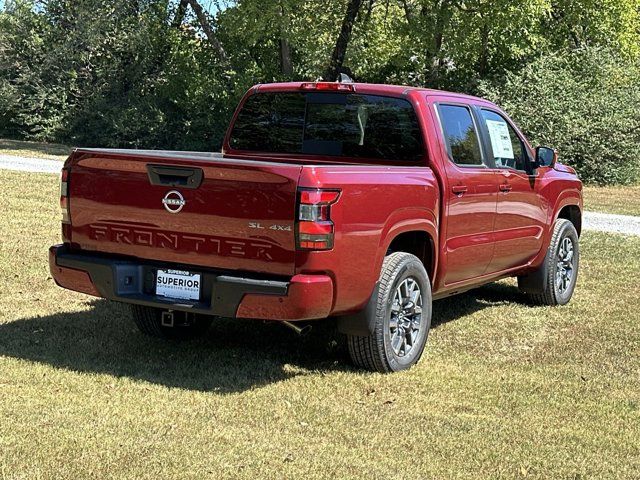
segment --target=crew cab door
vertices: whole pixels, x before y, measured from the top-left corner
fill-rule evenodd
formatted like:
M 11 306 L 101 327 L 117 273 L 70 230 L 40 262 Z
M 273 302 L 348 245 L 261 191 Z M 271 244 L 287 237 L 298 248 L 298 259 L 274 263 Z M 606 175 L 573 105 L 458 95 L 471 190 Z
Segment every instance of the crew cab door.
M 488 166 L 481 146 L 477 121 L 470 106 L 453 101 L 449 103 L 444 99 L 434 106 L 441 132 L 440 137 L 446 177 L 443 187 L 443 199 L 446 215 L 446 223 L 444 239 L 444 254 L 446 258 L 446 267 L 443 272 L 445 286 L 475 278 L 484 274 L 493 256 L 493 233 L 498 189 L 497 178 L 494 171 Z
M 495 110 L 483 106 L 477 108 L 480 126 L 484 139 L 486 154 L 493 165 L 492 169 L 498 183 L 497 206 L 494 229 L 495 251 L 486 273 L 493 273 L 524 265 L 530 261 L 542 248 L 543 236 L 547 215 L 547 208 L 539 191 L 540 182 L 536 181 L 536 176 L 531 169 L 531 161 L 532 155 L 524 141 L 505 115 Z

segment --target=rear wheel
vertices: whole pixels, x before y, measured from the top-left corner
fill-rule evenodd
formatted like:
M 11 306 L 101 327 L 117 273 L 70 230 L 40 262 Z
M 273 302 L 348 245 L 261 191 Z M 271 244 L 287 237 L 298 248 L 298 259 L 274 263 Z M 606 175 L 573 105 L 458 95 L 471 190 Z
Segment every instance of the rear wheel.
M 366 336 L 348 335 L 349 352 L 353 362 L 358 366 L 372 371 L 383 372 L 392 372 L 407 369 L 418 362 L 425 348 L 431 321 L 431 288 L 427 273 L 421 261 L 410 253 L 398 252 L 387 256 L 384 261 L 375 298 L 376 308 L 372 310 L 373 318 L 368 319 L 373 328 L 372 334 Z
M 132 316 L 139 330 L 143 333 L 150 336 L 169 339 L 176 339 L 180 340 L 200 337 L 206 333 L 212 322 L 212 318 L 208 316 L 195 314 L 189 312 L 171 311 L 163 309 L 138 305 L 131 305 Z
M 563 305 L 569 302 L 573 294 L 576 284 L 579 265 L 579 251 L 578 234 L 573 224 L 565 219 L 558 219 L 555 224 L 552 238 L 543 263 L 537 271 L 526 276 L 518 277 L 519 288 L 527 294 L 531 302 L 540 305 Z

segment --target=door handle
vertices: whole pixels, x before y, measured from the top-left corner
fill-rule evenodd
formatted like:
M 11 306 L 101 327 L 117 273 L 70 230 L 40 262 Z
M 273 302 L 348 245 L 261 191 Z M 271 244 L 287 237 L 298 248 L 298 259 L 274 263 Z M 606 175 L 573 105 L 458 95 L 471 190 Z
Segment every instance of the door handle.
M 512 190 L 512 186 L 510 184 L 506 183 L 502 184 L 500 184 L 499 189 L 503 192 L 508 192 Z
M 457 185 L 452 187 L 452 192 L 457 195 L 460 196 L 467 192 L 468 187 L 465 185 Z
M 181 187 L 187 189 L 196 189 L 201 185 L 203 178 L 203 169 L 195 167 L 179 167 L 148 164 L 147 169 L 149 180 L 152 185 L 158 185 L 168 187 Z

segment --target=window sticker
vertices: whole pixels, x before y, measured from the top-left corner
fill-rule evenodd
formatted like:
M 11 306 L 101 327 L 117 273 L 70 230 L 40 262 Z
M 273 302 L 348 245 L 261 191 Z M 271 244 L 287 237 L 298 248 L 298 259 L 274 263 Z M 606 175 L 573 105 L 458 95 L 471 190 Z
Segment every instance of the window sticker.
M 508 126 L 505 122 L 490 120 L 486 120 L 491 142 L 493 153 L 495 158 L 514 159 L 514 154 L 511 139 L 509 133 Z

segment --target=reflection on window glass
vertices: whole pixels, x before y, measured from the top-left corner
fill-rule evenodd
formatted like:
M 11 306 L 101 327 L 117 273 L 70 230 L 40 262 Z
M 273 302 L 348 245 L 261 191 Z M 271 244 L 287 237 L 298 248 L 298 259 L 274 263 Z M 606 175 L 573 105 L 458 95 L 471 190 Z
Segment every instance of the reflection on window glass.
M 488 131 L 495 163 L 498 168 L 512 168 L 524 171 L 526 170 L 526 163 L 525 150 L 521 141 L 512 127 L 506 121 L 503 117 L 495 112 L 482 109 L 482 115 L 487 127 Z
M 470 110 L 464 106 L 446 105 L 440 105 L 439 109 L 440 113 L 442 128 L 454 162 L 460 165 L 482 165 L 482 161 L 477 133 L 472 119 Z
M 231 147 L 246 150 L 258 150 L 266 152 L 290 152 L 299 151 L 301 147 L 303 127 L 304 127 L 305 95 L 301 93 L 275 93 L 267 95 L 254 95 L 246 101 L 235 122 L 231 140 Z
M 423 155 L 421 132 L 412 106 L 407 100 L 381 96 L 337 93 L 288 93 L 262 93 L 249 97 L 237 118 L 230 137 L 230 145 L 234 149 L 275 153 L 297 153 L 408 161 L 420 160 Z

